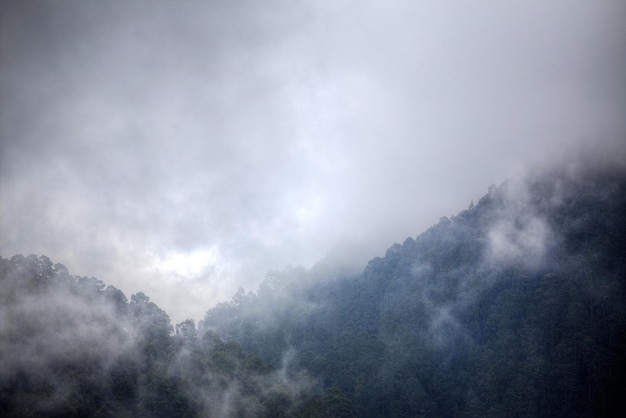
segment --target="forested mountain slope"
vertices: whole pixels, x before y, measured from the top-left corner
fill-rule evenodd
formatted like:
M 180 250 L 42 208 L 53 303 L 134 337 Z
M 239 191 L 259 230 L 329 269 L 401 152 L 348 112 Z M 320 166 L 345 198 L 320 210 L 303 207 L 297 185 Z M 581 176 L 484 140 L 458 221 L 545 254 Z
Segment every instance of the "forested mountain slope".
M 288 380 L 270 365 L 251 355 L 246 355 L 235 342 L 224 343 L 211 331 L 198 336 L 194 322 L 189 320 L 172 327 L 169 317 L 142 293 L 134 294 L 128 301 L 122 292 L 93 278 L 72 276 L 63 265 L 52 263 L 46 256 L 0 258 L 0 417 L 197 417 L 318 416 L 349 403 L 333 390 L 324 395 L 315 391 L 305 378 Z
M 354 402 L 361 416 L 546 417 L 607 416 L 626 410 L 626 243 L 626 176 L 623 169 L 562 168 L 550 170 L 493 188 L 473 206 L 450 218 L 445 217 L 423 234 L 391 247 L 384 257 L 372 259 L 361 274 L 349 276 L 320 265 L 310 271 L 294 269 L 269 274 L 256 293 L 239 291 L 230 303 L 221 304 L 208 311 L 199 325 L 202 330 L 212 330 L 225 340 L 238 342 L 242 348 L 291 371 L 307 370 L 321 387 L 336 386 Z

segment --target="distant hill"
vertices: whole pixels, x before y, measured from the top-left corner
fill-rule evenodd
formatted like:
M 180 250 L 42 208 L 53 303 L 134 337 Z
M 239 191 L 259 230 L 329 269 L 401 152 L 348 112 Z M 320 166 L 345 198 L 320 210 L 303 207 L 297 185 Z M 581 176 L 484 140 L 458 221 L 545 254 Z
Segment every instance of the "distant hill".
M 320 265 L 309 271 L 294 269 L 269 274 L 256 293 L 239 291 L 230 302 L 221 304 L 208 311 L 199 329 L 212 330 L 227 341 L 236 341 L 245 350 L 294 374 L 305 369 L 321 387 L 337 387 L 357 406 L 360 416 L 501 417 L 548 417 L 609 416 L 626 408 L 626 173 L 621 169 L 609 168 L 561 167 L 491 187 L 486 195 L 452 218 L 444 217 L 426 232 L 390 247 L 384 257 L 373 258 L 361 274 L 347 275 L 333 271 L 331 266 Z
M 46 256 L 0 258 L 0 416 L 5 417 L 244 417 L 317 416 L 349 402 L 336 390 L 317 392 L 306 378 L 287 379 L 271 366 L 252 355 L 245 354 L 236 343 L 223 341 L 211 331 L 198 336 L 194 321 L 185 321 L 173 327 L 168 316 L 142 293 L 132 295 L 129 302 L 121 291 L 92 278 L 72 276 L 63 265 L 52 263 Z

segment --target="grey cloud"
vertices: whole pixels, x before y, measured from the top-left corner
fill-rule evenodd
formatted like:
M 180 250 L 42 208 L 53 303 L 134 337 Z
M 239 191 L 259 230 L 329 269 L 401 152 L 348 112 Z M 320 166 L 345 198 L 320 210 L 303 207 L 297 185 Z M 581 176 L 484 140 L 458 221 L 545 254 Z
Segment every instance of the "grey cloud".
M 528 189 L 531 178 L 519 178 L 508 182 L 500 188 L 501 198 L 505 202 L 497 215 L 497 219 L 487 232 L 487 240 L 486 261 L 491 265 L 521 265 L 528 269 L 538 268 L 542 266 L 549 251 L 558 241 L 550 226 L 541 213 L 541 208 L 530 199 L 531 193 Z M 556 206 L 558 199 L 558 192 L 548 200 Z
M 454 213 L 485 191 L 485 187 L 519 172 L 529 161 L 552 158 L 582 143 L 623 151 L 626 49 L 624 44 L 626 8 L 619 4 L 558 3 L 502 5 L 487 3 L 474 6 L 404 2 L 367 3 L 329 2 L 96 2 L 1 2 L 0 51 L 0 173 L 2 254 L 41 252 L 70 266 L 76 273 L 94 275 L 129 292 L 144 290 L 177 319 L 186 314 L 198 317 L 209 305 L 229 297 L 240 284 L 253 289 L 268 269 L 299 264 L 310 265 L 343 242 L 360 243 L 356 264 L 382 253 L 390 243 L 420 232 L 442 215 Z M 218 246 L 221 258 L 187 283 L 169 279 L 146 268 L 170 253 L 190 252 Z M 179 301 L 192 287 L 199 296 L 183 314 Z

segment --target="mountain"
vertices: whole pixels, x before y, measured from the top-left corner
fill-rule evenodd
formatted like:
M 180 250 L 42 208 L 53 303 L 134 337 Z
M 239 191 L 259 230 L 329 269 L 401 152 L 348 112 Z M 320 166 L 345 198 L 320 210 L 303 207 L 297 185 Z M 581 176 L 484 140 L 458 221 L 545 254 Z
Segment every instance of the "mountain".
M 168 315 L 141 292 L 127 298 L 121 291 L 94 278 L 72 276 L 67 269 L 43 256 L 0 258 L 0 415 L 8 417 L 128 416 L 165 417 L 379 417 L 383 416 L 412 417 L 609 417 L 626 409 L 626 169 L 610 166 L 601 169 L 584 166 L 562 166 L 490 187 L 487 194 L 453 217 L 444 217 L 422 234 L 391 246 L 383 257 L 373 258 L 361 272 L 347 271 L 326 260 L 310 269 L 294 268 L 269 273 L 256 292 L 237 291 L 232 300 L 209 309 L 197 326 L 191 319 L 173 326 Z
M 562 166 L 494 186 L 474 205 L 452 217 L 442 217 L 438 223 L 420 235 L 390 247 L 384 257 L 373 258 L 361 274 L 348 275 L 321 264 L 311 270 L 293 269 L 270 273 L 255 293 L 240 290 L 231 301 L 210 309 L 199 324 L 200 330 L 209 330 L 278 367 L 286 368 L 290 373 L 308 372 L 321 388 L 337 387 L 357 406 L 360 416 L 505 417 L 607 416 L 626 410 L 626 237 L 626 177 L 624 169 Z

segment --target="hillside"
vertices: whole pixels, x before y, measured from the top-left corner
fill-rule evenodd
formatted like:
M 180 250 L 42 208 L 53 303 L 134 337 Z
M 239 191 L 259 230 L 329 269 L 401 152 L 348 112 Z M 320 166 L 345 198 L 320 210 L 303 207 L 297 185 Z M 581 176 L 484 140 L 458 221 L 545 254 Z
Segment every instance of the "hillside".
M 286 379 L 279 371 L 252 355 L 245 354 L 236 343 L 223 341 L 210 331 L 199 336 L 191 319 L 172 327 L 169 316 L 140 292 L 128 300 L 121 291 L 94 278 L 72 276 L 64 266 L 52 263 L 47 257 L 30 255 L 0 260 L 0 416 L 7 417 L 107 417 L 309 416 L 331 410 L 345 400 L 335 392 L 317 393 L 304 375 L 298 379 Z
M 361 416 L 512 416 L 554 417 L 610 416 L 612 411 L 624 411 L 626 395 L 626 314 L 625 295 L 626 249 L 626 177 L 623 170 L 577 168 L 546 171 L 492 188 L 479 201 L 451 218 L 443 217 L 438 224 L 416 237 L 392 246 L 383 257 L 372 259 L 360 275 L 346 276 L 321 265 L 309 271 L 298 269 L 270 273 L 256 293 L 240 291 L 231 301 L 209 310 L 199 325 L 271 363 L 310 372 L 321 387 L 337 386 L 358 406 Z

